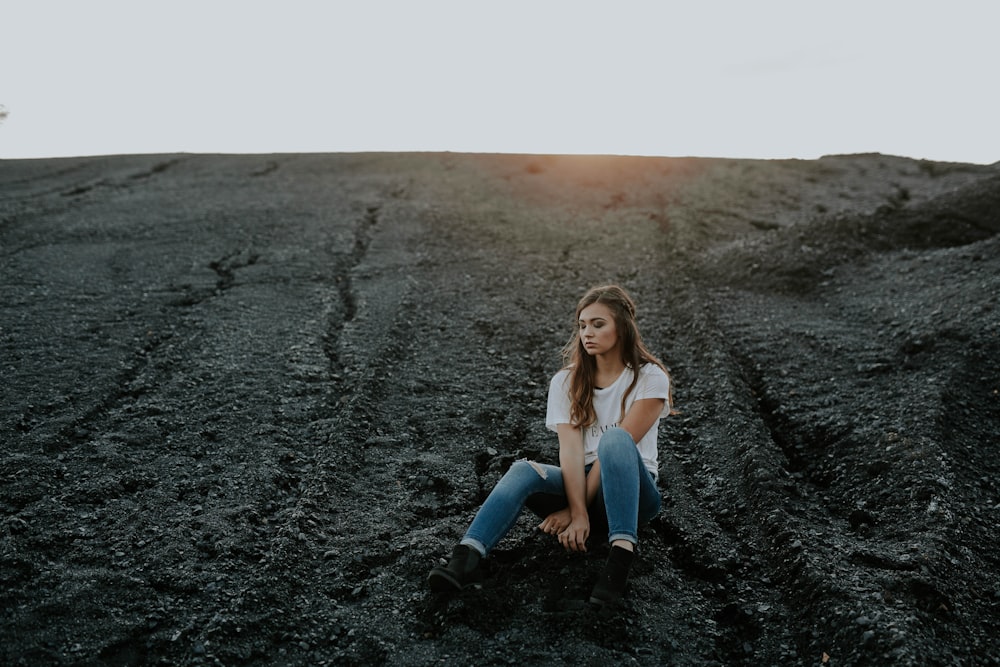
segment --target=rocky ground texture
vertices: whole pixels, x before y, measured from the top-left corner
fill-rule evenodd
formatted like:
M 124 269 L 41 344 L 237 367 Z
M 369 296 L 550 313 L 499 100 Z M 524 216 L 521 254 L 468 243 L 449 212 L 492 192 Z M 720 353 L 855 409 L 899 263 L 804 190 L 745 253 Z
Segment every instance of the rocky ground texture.
M 422 154 L 135 156 L 0 162 L 0 663 L 11 665 L 635 664 L 640 665 L 1000 665 L 994 629 L 1000 614 L 1000 302 L 1000 164 L 980 167 L 865 154 L 796 161 Z M 572 329 L 575 301 L 590 285 L 620 282 L 636 296 L 644 337 L 673 373 L 679 414 L 660 423 L 662 512 L 640 535 L 643 549 L 624 607 L 608 618 L 571 603 L 585 597 L 604 560 L 602 545 L 568 556 L 526 517 L 488 559 L 484 587 L 447 599 L 429 593 L 425 575 L 450 549 L 499 475 L 518 457 L 556 460 L 556 440 L 543 426 L 546 387 Z

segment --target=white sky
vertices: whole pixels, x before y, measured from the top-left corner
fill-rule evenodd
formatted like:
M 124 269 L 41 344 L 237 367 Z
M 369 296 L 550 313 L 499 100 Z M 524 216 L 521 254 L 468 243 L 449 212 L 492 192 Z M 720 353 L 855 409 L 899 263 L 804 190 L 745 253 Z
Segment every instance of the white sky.
M 989 0 L 695 0 L 675 1 L 449 0 L 238 0 L 0 0 L 0 103 L 9 115 L 0 124 L 0 158 L 136 153 L 425 151 L 620 154 L 812 159 L 830 153 L 877 152 L 938 160 L 983 163 L 1000 161 L 1000 37 L 1000 2 Z

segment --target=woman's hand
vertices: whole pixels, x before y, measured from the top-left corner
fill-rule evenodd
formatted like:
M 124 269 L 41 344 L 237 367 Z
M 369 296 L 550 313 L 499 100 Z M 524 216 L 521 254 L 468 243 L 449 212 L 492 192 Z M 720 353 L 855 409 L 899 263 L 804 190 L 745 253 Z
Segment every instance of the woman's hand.
M 571 522 L 571 515 L 569 509 L 565 508 L 549 515 L 537 526 L 543 532 L 557 537 Z
M 589 518 L 585 515 L 581 517 L 573 517 L 566 528 L 558 534 L 559 541 L 567 551 L 586 552 L 586 541 L 589 536 Z
M 569 509 L 565 508 L 547 516 L 538 526 L 541 531 L 557 537 L 561 545 L 569 551 L 586 551 L 585 543 L 589 536 L 589 517 L 573 518 Z

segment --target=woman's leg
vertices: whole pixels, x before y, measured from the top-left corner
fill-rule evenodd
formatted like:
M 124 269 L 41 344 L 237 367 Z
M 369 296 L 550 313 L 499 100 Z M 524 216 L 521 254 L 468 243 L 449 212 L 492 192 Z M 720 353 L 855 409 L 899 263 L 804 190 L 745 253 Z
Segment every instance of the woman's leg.
M 480 558 L 486 555 L 514 525 L 528 497 L 534 494 L 556 495 L 564 492 L 561 471 L 558 467 L 524 460 L 515 462 L 494 488 L 480 509 L 462 540 L 455 548 L 447 565 L 439 565 L 433 568 L 428 576 L 428 582 L 432 590 L 440 592 L 451 592 L 476 585 L 481 580 L 481 573 L 478 568 Z
M 608 541 L 625 540 L 636 545 L 638 541 L 638 524 L 647 522 L 657 514 L 661 505 L 661 498 L 654 479 L 643 463 L 637 447 L 629 433 L 621 428 L 608 429 L 602 437 L 598 449 L 602 488 L 609 526 Z
M 629 571 L 635 556 L 634 547 L 637 542 L 638 525 L 653 518 L 660 509 L 661 499 L 653 477 L 645 467 L 634 441 L 627 432 L 619 428 L 609 429 L 602 437 L 597 451 L 600 463 L 602 490 L 608 519 L 609 531 L 608 539 L 612 546 L 605 568 L 591 593 L 590 602 L 603 607 L 616 603 L 622 596 L 626 587 Z M 633 549 L 622 546 L 619 541 L 629 542 Z
M 558 466 L 537 463 L 533 461 L 521 460 L 514 462 L 492 491 L 478 512 L 460 544 L 470 546 L 484 556 L 491 551 L 515 523 L 528 497 L 536 493 L 559 495 L 565 494 L 561 471 Z

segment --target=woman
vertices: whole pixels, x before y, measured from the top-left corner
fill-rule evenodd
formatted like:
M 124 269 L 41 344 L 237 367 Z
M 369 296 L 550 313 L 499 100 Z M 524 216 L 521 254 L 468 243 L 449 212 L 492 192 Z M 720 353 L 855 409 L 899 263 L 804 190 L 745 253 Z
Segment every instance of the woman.
M 590 602 L 600 606 L 612 605 L 622 597 L 634 556 L 638 526 L 656 516 L 662 502 L 657 487 L 657 423 L 672 410 L 670 379 L 662 363 L 645 348 L 637 329 L 634 302 L 622 288 L 611 284 L 589 290 L 576 307 L 577 329 L 564 350 L 565 366 L 553 377 L 549 389 L 546 426 L 559 435 L 559 466 L 521 460 L 514 463 L 486 499 L 447 565 L 438 565 L 429 573 L 429 586 L 436 591 L 458 591 L 481 581 L 479 563 L 514 524 L 524 505 L 544 517 L 538 528 L 556 537 L 566 550 L 583 553 L 594 522 L 606 525 L 611 550 L 602 574 L 591 593 Z

